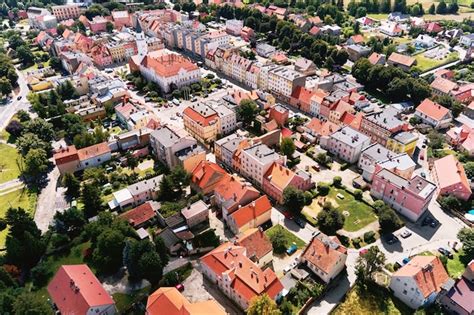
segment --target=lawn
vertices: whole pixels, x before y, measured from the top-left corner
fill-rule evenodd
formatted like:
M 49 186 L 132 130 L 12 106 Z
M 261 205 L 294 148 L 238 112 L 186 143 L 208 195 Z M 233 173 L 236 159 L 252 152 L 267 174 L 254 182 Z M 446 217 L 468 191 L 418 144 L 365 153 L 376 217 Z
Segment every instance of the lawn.
M 413 57 L 417 60 L 417 64 L 416 67 L 420 69 L 422 72 L 427 71 L 433 68 L 438 67 L 451 62 L 455 61 L 460 58 L 459 57 L 459 53 L 457 52 L 450 52 L 445 58 L 441 60 L 433 59 L 425 57 L 423 53 L 419 54 Z
M 292 245 L 291 244 L 295 243 L 298 248 L 302 248 L 306 245 L 304 241 L 289 231 L 284 227 L 283 226 L 278 224 L 265 231 L 265 233 L 269 239 L 270 237 L 278 231 L 282 231 L 287 241 L 288 246 Z
M 388 14 L 384 13 L 380 13 L 378 14 L 367 14 L 367 16 L 373 19 L 380 20 L 384 20 L 388 18 Z
M 0 154 L 1 158 L 0 165 L 0 183 L 2 183 L 15 179 L 20 175 L 20 171 L 18 167 L 17 162 L 19 155 L 16 148 L 10 146 L 2 143 L 0 143 Z
M 136 291 L 134 291 L 128 294 L 124 293 L 116 293 L 112 295 L 114 301 L 115 301 L 119 314 L 132 314 L 134 313 L 129 313 L 129 309 L 132 304 L 141 300 L 148 296 L 150 288 L 149 286 L 148 286 Z
M 462 260 L 463 256 L 463 254 L 462 250 L 457 253 L 454 253 L 454 255 L 453 259 L 448 259 L 447 266 L 447 270 L 450 276 L 450 277 L 455 279 L 462 275 L 463 274 L 466 267 Z
M 373 211 L 371 207 L 363 202 L 354 199 L 353 195 L 349 194 L 349 193 L 342 189 L 331 187 L 328 197 L 334 205 L 333 199 L 338 205 L 337 210 L 341 211 L 346 211 L 350 214 L 345 217 L 345 221 L 343 229 L 349 232 L 354 232 L 377 220 L 377 218 Z M 337 197 L 339 193 L 343 195 L 345 199 L 341 199 Z
M 28 211 L 33 215 L 36 208 L 37 193 L 30 191 L 25 188 L 9 192 L 4 194 L 0 196 L 0 218 L 4 217 L 9 206 L 20 207 Z M 8 230 L 6 229 L 0 233 L 0 248 L 3 248 L 5 240 Z

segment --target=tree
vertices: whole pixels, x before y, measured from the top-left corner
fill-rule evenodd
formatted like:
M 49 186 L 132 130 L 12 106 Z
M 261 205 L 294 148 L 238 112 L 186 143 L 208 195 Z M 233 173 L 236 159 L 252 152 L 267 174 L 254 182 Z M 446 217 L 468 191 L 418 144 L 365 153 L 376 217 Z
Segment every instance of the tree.
M 24 124 L 25 128 L 25 132 L 28 132 L 36 135 L 42 140 L 46 142 L 49 142 L 53 140 L 54 136 L 54 132 L 53 125 L 50 123 L 41 118 L 37 118 L 33 119 Z
M 460 230 L 457 235 L 458 239 L 462 242 L 464 254 L 466 255 L 466 261 L 471 261 L 474 257 L 474 229 L 472 228 L 467 228 L 465 227 Z
M 10 48 L 14 50 L 21 46 L 25 46 L 26 44 L 25 42 L 20 35 L 20 34 L 17 33 L 9 37 L 8 41 L 9 47 Z
M 67 189 L 66 193 L 69 197 L 73 198 L 76 198 L 80 196 L 80 182 L 75 176 L 73 173 L 67 173 L 64 175 L 63 182 L 64 185 Z
M 305 205 L 305 201 L 304 192 L 299 189 L 298 189 L 293 186 L 289 185 L 283 191 L 283 203 L 286 208 L 296 214 L 299 214 L 304 206 Z
M 447 13 L 447 6 L 445 2 L 443 1 L 441 1 L 436 8 L 436 14 L 443 14 Z
M 175 3 L 173 7 L 173 10 L 178 11 L 178 12 L 181 11 L 181 5 L 179 3 Z
M 83 229 L 86 223 L 86 219 L 85 219 L 83 211 L 80 210 L 76 207 L 72 207 L 62 212 L 57 212 L 54 216 L 54 223 L 53 227 L 56 232 L 62 234 L 67 234 L 71 239 L 79 235 Z
M 333 186 L 338 187 L 340 187 L 342 183 L 342 178 L 339 176 L 335 176 L 333 179 Z
M 153 244 L 149 240 L 142 241 L 138 241 L 131 239 L 133 240 L 128 240 L 125 246 L 123 258 L 124 263 L 127 268 L 129 275 L 131 279 L 146 279 L 153 284 L 158 283 L 162 276 L 163 272 L 163 263 Z
M 26 122 L 32 119 L 29 114 L 29 113 L 24 110 L 19 110 L 16 114 L 16 115 L 20 122 Z
M 454 196 L 450 195 L 446 196 L 441 196 L 437 199 L 442 208 L 449 211 L 461 211 L 463 207 L 462 203 L 459 199 Z
M 122 255 L 123 249 L 125 245 L 125 238 L 124 234 L 119 231 L 109 228 L 102 232 L 98 237 L 92 255 L 92 260 L 97 269 L 104 273 L 108 273 L 111 274 L 117 271 L 122 265 Z
M 382 234 L 388 234 L 393 232 L 398 229 L 402 226 L 402 222 L 394 210 L 387 206 L 386 206 L 380 210 L 378 214 L 380 230 Z
M 430 15 L 434 15 L 436 11 L 436 8 L 434 3 L 432 3 L 431 6 L 430 6 L 428 11 Z
M 66 81 L 60 84 L 56 89 L 57 94 L 59 95 L 62 100 L 76 99 L 78 96 L 77 90 L 76 90 L 70 80 L 66 80 Z
M 100 188 L 97 183 L 84 183 L 82 190 L 82 200 L 84 204 L 84 213 L 88 218 L 93 216 L 97 214 L 102 207 L 101 192 Z
M 16 54 L 19 59 L 23 65 L 24 67 L 34 64 L 34 55 L 31 51 L 29 47 L 25 46 L 21 46 L 16 49 Z
M 35 293 L 27 292 L 25 291 L 18 296 L 13 304 L 14 314 L 19 315 L 45 315 L 54 314 L 51 306 L 47 301 L 47 300 L 43 298 L 39 295 Z
M 25 133 L 19 137 L 16 141 L 16 145 L 18 149 L 22 156 L 26 156 L 27 153 L 32 149 L 41 149 L 45 151 L 45 152 L 49 152 L 51 149 L 51 145 L 48 143 L 40 139 L 36 134 L 30 133 Z
M 138 263 L 140 269 L 143 270 L 143 278 L 147 280 L 153 284 L 157 284 L 161 280 L 163 273 L 163 267 L 159 255 L 154 251 L 148 251 L 141 256 Z
M 322 165 L 326 165 L 328 162 L 328 157 L 326 153 L 322 152 L 320 154 L 319 152 L 315 159 L 316 162 Z
M 10 82 L 7 77 L 4 77 L 0 78 L 0 94 L 4 95 L 5 96 L 9 95 L 12 91 L 12 86 Z
M 52 273 L 49 266 L 44 262 L 40 262 L 40 263 L 35 266 L 35 267 L 31 269 L 31 277 L 32 281 L 35 286 L 35 287 L 40 288 L 46 285 L 49 279 L 52 275 Z
M 256 115 L 258 110 L 258 106 L 257 105 L 253 100 L 247 99 L 243 99 L 240 103 L 238 108 L 237 109 L 237 113 L 239 117 L 244 123 L 244 124 L 249 125 L 254 119 Z
M 14 120 L 11 120 L 5 129 L 9 134 L 15 137 L 19 137 L 24 129 L 22 124 L 17 120 L 13 119 Z
M 464 166 L 465 172 L 468 178 L 474 178 L 474 161 L 470 161 L 466 163 L 465 164 Z
M 288 246 L 287 240 L 283 227 L 279 227 L 279 228 L 275 230 L 276 231 L 269 236 L 270 240 L 272 244 L 274 252 L 277 254 L 281 254 L 285 252 Z
M 112 33 L 114 29 L 114 26 L 112 22 L 108 21 L 106 24 L 106 30 L 108 33 Z
M 442 149 L 444 144 L 445 140 L 444 136 L 435 130 L 433 130 L 429 132 L 427 136 L 428 142 L 428 146 L 435 150 L 438 149 Z
M 30 176 L 34 178 L 38 177 L 39 175 L 47 171 L 49 160 L 48 162 L 47 154 L 44 150 L 39 148 L 40 149 L 30 149 L 26 155 L 24 163 L 25 163 L 25 173 Z
M 54 56 L 50 58 L 50 62 L 49 63 L 52 68 L 57 71 L 61 71 L 62 69 L 62 65 L 61 60 L 57 57 Z
M 323 196 L 326 196 L 329 192 L 330 188 L 328 184 L 323 182 L 319 182 L 317 185 L 318 193 Z
M 157 252 L 160 256 L 160 259 L 163 266 L 165 266 L 167 265 L 169 261 L 169 257 L 167 253 L 168 251 L 168 249 L 165 244 L 163 238 L 159 236 L 155 236 L 154 240 L 156 253 Z
M 296 146 L 295 145 L 293 139 L 289 137 L 284 137 L 286 138 L 283 138 L 280 145 L 280 149 L 282 153 L 283 154 L 289 158 L 291 158 L 291 157 L 295 151 Z
M 371 246 L 365 254 L 357 258 L 356 268 L 356 272 L 358 283 L 360 286 L 364 287 L 368 284 L 374 281 L 373 276 L 375 272 L 381 271 L 385 263 L 385 256 L 383 252 L 376 246 Z
M 247 310 L 247 315 L 280 315 L 281 313 L 278 308 L 274 300 L 273 300 L 265 293 L 261 295 L 257 295 L 250 300 L 248 309 Z
M 333 235 L 340 229 L 344 226 L 345 217 L 337 210 L 332 208 L 328 209 L 324 209 L 318 213 L 317 219 L 319 228 L 325 233 L 329 235 Z

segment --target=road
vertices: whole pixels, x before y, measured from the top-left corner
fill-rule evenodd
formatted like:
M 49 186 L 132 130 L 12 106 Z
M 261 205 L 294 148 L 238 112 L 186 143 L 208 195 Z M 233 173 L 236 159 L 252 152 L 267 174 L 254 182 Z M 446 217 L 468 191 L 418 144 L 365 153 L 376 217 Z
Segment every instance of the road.
M 15 114 L 17 112 L 22 109 L 28 111 L 31 105 L 26 98 L 27 94 L 28 94 L 29 90 L 26 80 L 23 74 L 17 68 L 19 90 L 17 94 L 15 94 L 10 102 L 5 105 L 1 106 L 0 113 L 0 130 L 3 130 L 8 124 L 11 119 Z M 21 101 L 16 99 L 21 95 Z

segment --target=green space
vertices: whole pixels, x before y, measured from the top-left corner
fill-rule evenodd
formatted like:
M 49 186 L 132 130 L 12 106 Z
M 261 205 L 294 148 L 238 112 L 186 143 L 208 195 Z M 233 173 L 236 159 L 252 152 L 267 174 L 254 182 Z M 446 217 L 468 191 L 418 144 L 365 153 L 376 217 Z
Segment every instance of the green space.
M 380 20 L 382 20 L 387 19 L 388 15 L 389 14 L 384 13 L 380 13 L 376 14 L 375 13 L 371 14 L 367 14 L 367 16 L 373 19 Z
M 29 190 L 25 188 L 21 188 L 14 191 L 8 192 L 0 192 L 0 218 L 4 217 L 9 206 L 20 207 L 28 211 L 33 215 L 36 208 L 37 193 Z M 0 248 L 3 248 L 8 230 L 6 229 L 0 233 Z
M 283 226 L 278 224 L 272 227 L 265 231 L 266 236 L 270 239 L 272 235 L 276 233 L 281 233 L 284 235 L 287 242 L 288 246 L 291 246 L 294 242 L 296 245 L 299 249 L 304 247 L 305 246 L 305 242 L 301 239 L 289 231 L 284 227 Z
M 6 144 L 0 143 L 0 183 L 2 183 L 18 178 L 20 174 L 20 171 L 17 162 L 20 156 L 15 148 Z
M 129 309 L 133 303 L 137 302 L 145 298 L 149 293 L 150 287 L 148 286 L 138 290 L 134 291 L 128 294 L 124 293 L 116 293 L 112 295 L 114 301 L 115 301 L 117 309 L 119 314 L 124 314 L 129 312 Z
M 448 259 L 447 264 L 447 270 L 450 276 L 450 277 L 455 279 L 462 275 L 464 273 L 466 266 L 463 261 L 463 252 L 462 250 L 457 253 L 454 253 L 453 258 L 454 259 Z
M 450 52 L 446 57 L 441 60 L 433 59 L 425 57 L 423 53 L 421 54 L 416 55 L 413 57 L 417 60 L 417 64 L 416 67 L 419 68 L 422 72 L 427 71 L 436 67 L 442 66 L 442 65 L 456 61 L 459 57 L 459 53 L 457 52 Z

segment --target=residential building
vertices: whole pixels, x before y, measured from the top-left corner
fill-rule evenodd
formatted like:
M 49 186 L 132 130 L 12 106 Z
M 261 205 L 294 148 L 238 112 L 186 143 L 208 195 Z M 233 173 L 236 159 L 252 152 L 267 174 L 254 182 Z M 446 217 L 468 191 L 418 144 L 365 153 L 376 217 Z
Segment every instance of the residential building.
M 417 36 L 418 37 L 414 40 L 414 44 L 416 47 L 425 48 L 430 48 L 436 45 L 436 40 L 432 37 L 428 35 L 422 34 L 421 34 Z
M 206 151 L 201 145 L 196 145 L 191 147 L 185 148 L 177 152 L 176 153 L 178 164 L 181 167 L 188 173 L 191 173 L 194 168 L 200 163 L 206 160 Z
M 273 300 L 279 298 L 283 289 L 283 285 L 273 271 L 269 268 L 263 270 L 248 258 L 246 248 L 229 243 L 225 243 L 204 256 L 200 260 L 204 275 L 224 293 L 228 297 L 236 303 L 243 310 L 247 309 L 252 298 L 259 295 L 266 294 Z
M 474 33 L 472 34 L 465 34 L 461 36 L 459 42 L 466 47 L 470 47 L 473 46 L 474 42 Z
M 241 31 L 240 37 L 241 35 L 241 37 L 244 41 L 249 42 L 253 39 L 255 38 L 255 33 L 253 29 L 249 27 L 245 26 L 244 26 Z
M 269 115 L 270 120 L 274 119 L 280 128 L 281 128 L 287 124 L 289 117 L 289 110 L 279 104 L 276 105 L 270 108 Z
M 437 185 L 438 191 L 441 196 L 451 195 L 465 201 L 469 200 L 472 193 L 471 186 L 464 169 L 463 165 L 458 161 L 454 155 L 450 154 L 442 158 L 435 160 L 433 164 L 433 172 L 432 172 L 434 181 Z
M 138 229 L 144 227 L 153 222 L 157 215 L 157 211 L 160 209 L 160 204 L 156 202 L 152 201 L 148 201 L 138 206 L 119 215 L 119 219 L 120 218 L 128 222 L 134 229 Z
M 399 111 L 392 106 L 384 109 L 383 111 L 368 115 L 364 115 L 362 118 L 361 123 L 359 130 L 364 134 L 370 137 L 372 142 L 375 142 L 385 146 L 390 138 L 396 134 L 400 132 L 404 131 L 408 129 L 408 124 L 400 119 L 399 118 Z
M 301 170 L 293 171 L 277 163 L 273 163 L 271 167 L 267 171 L 264 176 L 263 181 L 262 189 L 266 194 L 277 202 L 281 204 L 283 203 L 283 193 L 286 188 L 290 186 L 300 190 L 307 191 L 312 188 L 314 184 L 311 179 L 311 175 Z
M 227 105 L 223 103 L 219 103 L 212 107 L 218 115 L 219 119 L 219 125 L 218 134 L 222 136 L 227 135 L 233 132 L 237 129 L 237 115 L 235 111 L 227 106 Z
M 277 51 L 275 47 L 265 43 L 258 43 L 256 46 L 256 51 L 258 55 L 265 58 L 268 58 Z
M 186 132 L 185 130 L 172 128 L 171 126 L 166 125 L 154 130 L 151 134 L 150 142 L 153 152 L 158 160 L 165 164 L 168 168 L 173 168 L 179 165 L 179 159 L 176 153 L 187 148 L 192 148 L 197 146 L 197 141 Z
M 264 195 L 246 205 L 239 208 L 228 216 L 226 221 L 229 228 L 234 234 L 238 234 L 246 231 L 250 229 L 256 228 L 260 226 L 271 219 L 272 206 L 267 196 Z
M 347 248 L 342 245 L 341 244 L 336 236 L 328 236 L 322 233 L 320 233 L 314 236 L 301 255 L 300 261 L 307 265 L 320 279 L 326 283 L 330 282 L 344 269 L 348 254 L 347 252 Z
M 375 143 L 368 147 L 363 150 L 361 154 L 358 162 L 358 166 L 362 171 L 362 177 L 368 182 L 372 181 L 373 176 L 376 171 L 376 166 L 387 161 L 397 161 L 397 158 L 400 154 L 393 152 L 379 144 Z M 416 164 L 411 160 L 409 167 L 414 169 Z
M 457 83 L 442 77 L 438 77 L 430 84 L 432 88 L 434 94 L 442 96 L 446 96 L 451 95 L 452 91 L 458 88 L 458 87 Z
M 258 267 L 262 268 L 268 265 L 272 262 L 273 258 L 273 248 L 271 242 L 264 232 L 262 228 L 251 228 L 242 233 L 238 234 L 235 238 L 234 244 L 246 248 L 246 254 L 249 259 L 255 263 Z
M 203 194 L 204 195 L 208 195 L 213 193 L 215 188 L 224 176 L 227 174 L 225 170 L 221 168 L 218 164 L 212 162 L 206 161 L 202 161 L 192 170 L 191 175 L 191 188 L 195 191 Z
M 89 25 L 91 32 L 96 33 L 105 32 L 106 30 L 107 23 L 110 22 L 109 20 L 101 16 L 95 16 L 89 23 Z
M 416 65 L 417 63 L 416 59 L 412 57 L 404 55 L 395 52 L 391 54 L 390 53 L 389 59 L 388 57 L 387 63 L 392 66 L 400 68 L 405 71 L 409 71 L 411 67 Z
M 437 103 L 434 102 L 429 99 L 425 99 L 416 109 L 415 116 L 421 119 L 425 123 L 432 126 L 436 129 L 442 129 L 447 128 L 450 124 L 452 120 L 452 115 L 449 109 L 446 108 Z
M 96 167 L 111 159 L 111 150 L 106 142 L 105 142 L 80 149 L 76 149 L 74 145 L 69 146 L 65 149 L 61 149 L 54 154 L 53 157 L 60 172 L 60 174 L 71 173 L 91 167 Z
M 80 265 L 62 265 L 57 272 L 47 287 L 53 306 L 62 314 L 91 314 L 112 315 L 116 313 L 115 303 L 110 295 L 106 291 L 87 265 L 82 264 Z
M 233 175 L 225 175 L 216 186 L 214 190 L 214 204 L 222 211 L 222 217 L 226 220 L 228 215 L 237 210 L 240 206 L 244 206 L 256 199 L 261 195 L 252 185 Z
M 56 5 L 51 7 L 52 13 L 56 18 L 59 21 L 71 19 L 75 20 L 76 19 L 81 15 L 81 13 L 79 5 L 75 4 L 67 4 L 65 5 Z
M 173 86 L 180 88 L 199 81 L 201 76 L 199 67 L 183 56 L 172 53 L 168 54 L 164 54 L 159 51 L 153 51 L 144 56 L 138 55 L 132 57 L 129 62 L 131 71 L 139 71 L 148 80 L 157 83 L 163 91 L 163 92 L 168 93 Z
M 304 87 L 305 85 L 306 77 L 300 73 L 287 67 L 280 66 L 268 71 L 268 90 L 273 93 L 276 97 L 280 97 L 284 100 L 290 100 L 293 90 L 298 86 Z
M 293 89 L 289 103 L 293 106 L 302 111 L 306 113 L 309 113 L 311 109 L 311 101 L 312 97 L 317 93 L 313 91 L 305 88 L 306 87 L 301 86 L 297 86 Z
M 132 25 L 132 20 L 130 15 L 128 11 L 126 10 L 115 10 L 111 12 L 111 15 L 116 29 L 120 29 L 123 27 L 131 27 Z
M 190 228 L 192 228 L 204 222 L 208 222 L 209 214 L 209 206 L 201 200 L 199 200 L 189 205 L 182 209 L 181 212 L 182 216 L 185 218 L 187 226 Z
M 400 27 L 398 23 L 390 22 L 389 23 L 385 23 L 380 26 L 379 29 L 380 32 L 386 35 L 393 37 L 401 36 L 401 35 L 403 31 Z
M 356 44 L 354 44 L 346 46 L 346 50 L 349 56 L 349 60 L 353 61 L 354 62 L 363 57 L 368 57 L 371 52 L 371 48 L 369 47 Z
M 244 24 L 242 20 L 231 19 L 226 21 L 226 32 L 231 35 L 238 36 L 241 34 Z
M 194 103 L 187 107 L 183 112 L 183 121 L 185 129 L 195 138 L 200 142 L 205 145 L 209 145 L 215 141 L 221 129 L 221 122 L 218 113 L 213 109 L 209 106 L 203 103 Z
M 302 57 L 299 57 L 295 62 L 294 67 L 295 71 L 297 71 L 307 76 L 316 74 L 317 68 L 313 61 L 307 59 Z
M 341 159 L 349 163 L 353 163 L 358 160 L 363 149 L 370 145 L 370 138 L 363 134 L 357 131 L 350 127 L 346 126 L 330 135 L 327 139 L 320 139 L 320 143 L 321 147 L 327 150 Z
M 47 30 L 55 28 L 57 25 L 57 20 L 55 16 L 50 13 L 47 9 L 30 6 L 27 10 L 28 22 L 30 27 L 34 29 Z
M 374 65 L 378 64 L 383 65 L 384 65 L 386 61 L 386 57 L 384 54 L 380 54 L 375 52 L 373 52 L 369 57 L 368 59 L 371 64 Z
M 271 149 L 266 145 L 262 143 L 259 143 L 254 145 L 247 148 L 243 149 L 241 157 L 241 166 L 240 173 L 245 177 L 251 180 L 260 186 L 264 185 L 263 184 L 264 175 L 273 164 L 275 161 L 279 164 L 285 164 L 286 162 L 285 157 L 279 155 L 275 150 Z
M 310 109 L 309 113 L 313 116 L 315 117 L 322 118 L 323 116 L 321 110 L 321 106 L 326 104 L 329 102 L 325 99 L 330 95 L 328 93 L 321 89 L 317 89 L 312 97 L 311 96 L 310 103 Z
M 201 315 L 205 314 L 226 315 L 227 313 L 222 307 L 222 306 L 212 299 L 210 300 L 196 302 L 192 303 L 174 287 L 160 287 L 148 297 L 146 308 L 146 315 L 160 315 L 164 313 L 168 315 L 178 315 L 182 314 L 191 315 Z
M 411 308 L 415 309 L 432 304 L 436 299 L 441 290 L 450 284 L 451 280 L 440 259 L 436 256 L 414 256 L 407 264 L 403 266 L 392 275 L 389 286 L 395 296 Z
M 375 169 L 374 173 L 378 172 L 382 169 L 386 169 L 392 172 L 397 175 L 406 179 L 411 179 L 414 171 L 417 165 L 408 154 L 404 153 L 400 153 L 402 154 L 397 154 L 392 158 L 381 161 L 375 165 Z
M 145 202 L 156 198 L 163 175 L 160 175 L 155 177 L 143 180 L 113 193 L 113 199 L 108 203 L 109 209 L 115 209 L 119 208 L 123 210 L 125 208 L 132 206 L 136 206 L 140 205 Z
M 303 136 L 312 142 L 319 143 L 321 139 L 323 139 L 323 143 L 328 141 L 330 135 L 337 131 L 342 127 L 329 121 L 323 121 L 317 118 L 314 118 L 308 122 L 305 126 L 305 132 Z
M 454 286 L 445 292 L 442 293 L 439 301 L 443 308 L 451 314 L 468 315 L 472 315 L 474 312 L 474 259 L 468 265 L 465 270 L 463 274 L 459 279 L 455 280 Z
M 418 140 L 418 136 L 414 133 L 406 131 L 404 131 L 396 134 L 387 140 L 386 147 L 391 150 L 397 153 L 406 153 L 411 156 L 412 156 L 416 148 Z
M 374 198 L 383 200 L 386 203 L 413 222 L 417 221 L 427 209 L 430 202 L 436 191 L 436 185 L 430 182 L 418 175 L 411 179 L 407 179 L 394 173 L 387 169 L 382 169 L 374 175 L 371 190 L 371 194 Z

